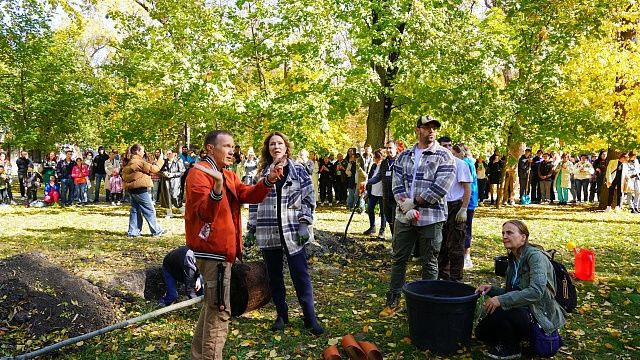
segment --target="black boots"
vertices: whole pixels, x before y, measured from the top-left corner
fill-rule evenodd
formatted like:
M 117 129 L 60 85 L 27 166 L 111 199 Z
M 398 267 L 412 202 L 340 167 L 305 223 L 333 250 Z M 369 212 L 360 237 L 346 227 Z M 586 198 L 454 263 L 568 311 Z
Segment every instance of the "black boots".
M 319 324 L 317 320 L 314 318 L 311 320 L 309 320 L 305 318 L 304 320 L 304 324 L 305 328 L 308 328 L 312 334 L 318 336 L 318 335 L 322 335 L 325 331 L 323 327 Z
M 286 324 L 288 324 L 288 318 L 287 316 L 283 317 L 282 316 L 278 316 L 271 329 L 274 331 L 283 331 L 285 327 Z
M 310 329 L 310 332 L 314 335 L 320 335 L 325 332 L 324 328 L 323 328 L 314 317 L 313 320 L 309 320 L 306 318 L 304 318 L 304 324 L 305 328 Z M 278 316 L 271 328 L 274 331 L 283 331 L 285 327 L 289 322 L 288 317 Z

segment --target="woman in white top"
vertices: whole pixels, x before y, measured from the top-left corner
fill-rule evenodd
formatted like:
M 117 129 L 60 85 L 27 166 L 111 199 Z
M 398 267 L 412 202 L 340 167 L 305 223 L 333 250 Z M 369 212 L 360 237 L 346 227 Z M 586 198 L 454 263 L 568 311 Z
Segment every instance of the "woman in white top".
M 380 167 L 383 157 L 382 149 L 379 149 L 374 152 L 373 163 L 369 172 L 368 177 L 369 180 L 366 185 L 368 196 L 368 202 L 367 211 L 369 218 L 370 228 L 363 233 L 366 235 L 372 235 L 376 232 L 375 225 L 375 209 L 377 203 L 379 205 L 380 219 L 380 229 L 378 233 L 378 238 L 383 239 L 386 225 L 386 220 L 384 214 L 382 195 L 382 186 L 381 177 L 379 173 Z
M 640 173 L 640 165 L 637 158 L 637 154 L 634 152 L 629 152 L 629 159 L 627 165 L 628 169 L 627 176 L 627 199 L 629 203 L 631 209 L 631 213 L 639 213 L 638 206 L 640 202 L 640 181 L 639 177 Z
M 311 175 L 310 174 L 315 194 L 316 194 L 316 201 L 319 201 L 319 166 L 318 159 L 315 152 L 311 151 L 308 156 L 308 158 L 311 163 L 308 163 L 304 166 L 308 169 L 312 169 Z
M 586 154 L 582 154 L 580 157 L 580 161 L 574 165 L 574 179 L 576 186 L 576 199 L 578 203 L 587 202 L 588 198 L 588 188 L 592 174 L 594 174 L 594 169 L 591 163 L 589 162 Z M 583 198 L 580 197 L 584 194 Z

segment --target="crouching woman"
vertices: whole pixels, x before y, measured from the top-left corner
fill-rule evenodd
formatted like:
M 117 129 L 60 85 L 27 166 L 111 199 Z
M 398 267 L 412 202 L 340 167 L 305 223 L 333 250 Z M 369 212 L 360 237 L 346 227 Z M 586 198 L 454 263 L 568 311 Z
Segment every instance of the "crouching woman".
M 476 339 L 488 343 L 490 348 L 486 355 L 495 359 L 512 359 L 520 357 L 520 342 L 530 340 L 534 351 L 539 352 L 538 345 L 542 342 L 547 342 L 550 348 L 549 352 L 556 353 L 561 342 L 557 330 L 565 324 L 565 311 L 555 300 L 556 283 L 554 269 L 547 254 L 529 243 L 529 232 L 527 226 L 519 220 L 509 220 L 502 225 L 502 237 L 503 243 L 508 252 L 509 261 L 506 276 L 506 285 L 505 289 L 487 285 L 480 285 L 476 291 L 491 296 L 483 305 L 487 315 L 478 324 L 475 330 Z M 544 354 L 550 356 L 554 354 Z

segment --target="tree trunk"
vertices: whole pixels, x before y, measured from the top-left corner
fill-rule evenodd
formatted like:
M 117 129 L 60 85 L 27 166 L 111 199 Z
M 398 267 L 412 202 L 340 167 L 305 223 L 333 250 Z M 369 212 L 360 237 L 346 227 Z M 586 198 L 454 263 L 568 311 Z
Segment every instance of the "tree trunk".
M 367 121 L 367 134 L 366 143 L 371 145 L 374 149 L 383 147 L 385 140 L 385 133 L 391 113 L 394 100 L 393 96 L 394 84 L 393 82 L 399 70 L 397 63 L 400 55 L 399 49 L 402 44 L 402 38 L 405 28 L 405 22 L 402 22 L 397 25 L 398 34 L 390 40 L 395 46 L 387 55 L 388 64 L 391 65 L 386 66 L 372 62 L 371 67 L 377 74 L 379 78 L 381 88 L 376 97 L 369 101 Z M 376 33 L 373 37 L 372 46 L 382 46 L 384 42 L 381 33 L 385 30 L 377 28 L 384 26 L 384 21 L 380 18 L 381 14 L 375 10 L 372 10 L 372 27 Z M 411 5 L 408 5 L 407 13 L 411 10 Z
M 366 125 L 367 125 L 367 134 L 366 143 L 371 145 L 373 149 L 376 149 L 384 146 L 385 137 L 385 133 L 387 126 L 389 117 L 391 112 L 390 107 L 394 100 L 384 95 L 384 91 L 381 91 L 377 99 L 371 99 L 369 103 L 369 108 Z
M 245 263 L 236 263 L 232 266 L 230 296 L 232 316 L 239 316 L 243 314 L 257 309 L 269 303 L 271 296 L 266 266 L 264 262 L 249 262 Z
M 509 128 L 507 140 L 506 149 L 504 153 L 504 165 L 501 173 L 500 182 L 497 187 L 497 197 L 495 205 L 496 209 L 500 209 L 502 201 L 503 191 L 505 183 L 509 157 L 512 140 L 513 134 L 512 135 L 513 129 L 513 124 Z

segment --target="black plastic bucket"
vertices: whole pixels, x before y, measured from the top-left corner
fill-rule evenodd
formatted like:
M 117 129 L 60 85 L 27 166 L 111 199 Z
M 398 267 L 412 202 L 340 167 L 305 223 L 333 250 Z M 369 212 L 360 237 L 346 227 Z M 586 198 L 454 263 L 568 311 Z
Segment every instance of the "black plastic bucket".
M 462 347 L 470 344 L 476 305 L 479 294 L 475 294 L 475 288 L 467 284 L 449 281 L 433 280 L 420 280 L 405 285 L 403 289 L 406 299 L 408 315 L 410 336 L 414 345 L 422 350 L 429 350 L 438 355 L 445 355 L 454 352 Z

